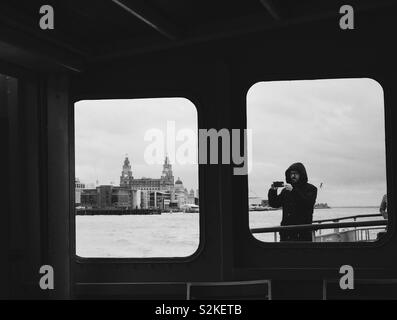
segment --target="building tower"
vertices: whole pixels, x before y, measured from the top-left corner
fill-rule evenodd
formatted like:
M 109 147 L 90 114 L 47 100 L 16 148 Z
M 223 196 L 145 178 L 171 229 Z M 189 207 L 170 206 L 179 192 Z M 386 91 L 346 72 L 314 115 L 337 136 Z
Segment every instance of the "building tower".
M 120 187 L 130 187 L 133 179 L 130 161 L 129 162 L 128 156 L 126 156 L 124 162 L 120 178 Z
M 175 183 L 175 199 L 178 203 L 178 207 L 181 208 L 187 203 L 187 192 L 185 192 L 185 189 L 182 182 L 179 177 Z
M 161 177 L 162 183 L 162 189 L 164 189 L 170 191 L 174 186 L 174 178 L 172 170 L 172 166 L 169 160 L 168 156 L 166 156 L 163 166 L 163 169 Z

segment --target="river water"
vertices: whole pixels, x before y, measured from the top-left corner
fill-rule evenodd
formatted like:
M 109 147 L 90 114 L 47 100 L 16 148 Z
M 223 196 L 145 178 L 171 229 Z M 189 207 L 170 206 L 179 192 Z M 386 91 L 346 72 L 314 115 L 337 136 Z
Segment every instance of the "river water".
M 185 257 L 191 255 L 197 250 L 199 243 L 199 213 L 164 213 L 160 215 L 136 215 L 114 216 L 76 216 L 76 254 L 83 257 L 134 257 L 138 258 L 149 257 Z M 345 217 L 354 215 L 378 213 L 378 208 L 363 207 L 365 208 L 346 208 L 314 209 L 314 220 Z M 258 211 L 249 213 L 249 224 L 251 228 L 278 226 L 281 220 L 281 210 L 273 211 Z M 254 234 L 259 239 L 265 241 L 273 241 L 273 234 Z

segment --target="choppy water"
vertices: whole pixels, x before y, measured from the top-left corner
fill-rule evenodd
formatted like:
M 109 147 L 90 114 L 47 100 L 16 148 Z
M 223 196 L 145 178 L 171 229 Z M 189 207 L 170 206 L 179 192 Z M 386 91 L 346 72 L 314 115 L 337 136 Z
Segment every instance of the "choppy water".
M 164 213 L 160 215 L 135 215 L 113 216 L 76 216 L 76 254 L 83 257 L 182 257 L 191 255 L 197 250 L 199 243 L 199 213 L 174 213 L 170 214 Z
M 169 214 L 165 213 L 161 215 L 137 215 L 115 216 L 76 216 L 76 254 L 83 257 L 182 257 L 191 255 L 197 250 L 199 243 L 199 213 L 175 213 Z M 329 209 L 316 209 L 314 213 L 314 220 L 351 216 L 352 215 L 378 213 L 378 208 L 333 208 Z M 274 211 L 258 211 L 249 213 L 250 228 L 278 226 L 281 220 L 281 210 Z M 265 241 L 273 241 L 273 234 L 255 235 L 258 239 Z

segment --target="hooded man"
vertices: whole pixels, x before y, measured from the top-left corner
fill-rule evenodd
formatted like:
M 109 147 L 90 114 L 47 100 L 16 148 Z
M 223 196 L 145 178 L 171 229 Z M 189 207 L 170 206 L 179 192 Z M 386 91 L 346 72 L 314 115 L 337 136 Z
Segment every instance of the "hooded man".
M 305 167 L 302 163 L 294 163 L 285 172 L 286 183 L 283 189 L 279 195 L 277 195 L 277 187 L 272 184 L 268 194 L 268 200 L 271 207 L 277 208 L 282 207 L 283 211 L 281 226 L 307 224 L 311 224 L 313 219 L 313 210 L 317 195 L 317 188 L 311 184 L 307 183 L 308 179 Z M 312 231 L 308 230 L 296 231 L 284 231 L 280 232 L 280 241 L 312 241 Z

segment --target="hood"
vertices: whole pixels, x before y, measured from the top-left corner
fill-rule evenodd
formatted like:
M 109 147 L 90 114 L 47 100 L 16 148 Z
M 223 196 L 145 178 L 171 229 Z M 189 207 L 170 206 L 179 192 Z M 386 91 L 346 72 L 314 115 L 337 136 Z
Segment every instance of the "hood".
M 286 182 L 290 184 L 291 184 L 290 175 L 290 171 L 294 170 L 295 171 L 299 172 L 300 176 L 300 178 L 298 182 L 298 184 L 307 183 L 308 179 L 306 170 L 303 164 L 298 162 L 293 164 L 286 170 L 285 174 Z

